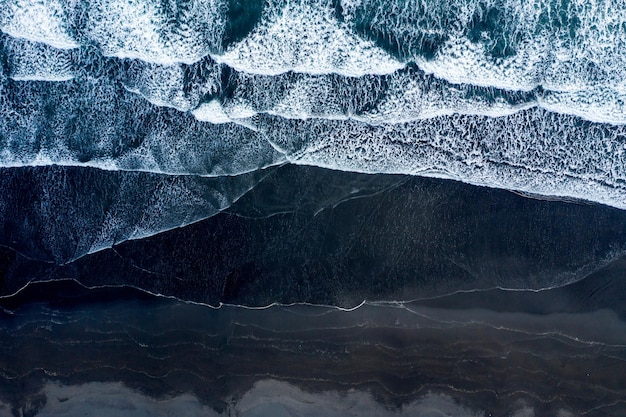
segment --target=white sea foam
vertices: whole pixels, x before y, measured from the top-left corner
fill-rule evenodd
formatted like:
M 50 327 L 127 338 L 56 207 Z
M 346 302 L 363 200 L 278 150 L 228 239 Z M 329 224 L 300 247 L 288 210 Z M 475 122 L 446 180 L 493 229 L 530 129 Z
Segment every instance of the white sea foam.
M 79 44 L 71 33 L 71 29 L 68 23 L 69 19 L 66 13 L 66 7 L 71 8 L 74 3 L 74 0 L 5 0 L 0 3 L 2 13 L 0 17 L 0 30 L 14 37 L 47 44 L 60 49 L 68 49 L 77 48 Z
M 230 101 L 224 109 L 231 119 L 235 121 L 240 121 L 243 119 L 248 119 L 254 117 L 257 113 L 249 104 L 242 100 L 243 101 Z
M 207 125 L 198 131 L 191 122 L 189 131 L 183 133 L 175 127 L 149 133 L 138 147 L 129 149 L 116 157 L 105 151 L 89 160 L 79 160 L 74 149 L 69 148 L 66 142 L 61 140 L 43 144 L 33 143 L 33 138 L 25 137 L 27 143 L 6 146 L 0 152 L 0 167 L 18 167 L 31 166 L 36 167 L 56 165 L 97 168 L 108 171 L 131 171 L 172 175 L 197 175 L 207 177 L 214 177 L 239 175 L 285 162 L 284 156 L 278 153 L 263 136 L 239 124 L 229 122 L 215 126 Z M 117 139 L 113 132 L 104 132 L 101 141 L 102 148 L 112 148 Z
M 561 116 L 538 109 L 529 109 L 506 117 L 496 118 L 457 115 L 402 124 L 373 126 L 351 121 L 316 120 L 283 122 L 276 120 L 263 120 L 259 125 L 265 127 L 268 138 L 295 163 L 313 165 L 336 169 L 372 173 L 399 173 L 430 176 L 443 176 L 478 185 L 524 191 L 543 195 L 574 198 L 599 202 L 624 209 L 626 205 L 626 149 L 624 128 L 584 123 L 572 116 Z
M 500 94 L 492 89 L 480 89 L 473 86 L 456 86 L 413 71 L 401 71 L 383 76 L 369 75 L 357 78 L 341 76 L 336 74 L 315 75 L 298 73 L 287 73 L 274 76 L 253 75 L 239 72 L 234 79 L 235 88 L 230 96 L 221 104 L 216 101 L 203 104 L 192 112 L 198 120 L 216 122 L 249 118 L 261 113 L 276 115 L 290 119 L 301 119 L 318 118 L 332 120 L 357 120 L 372 124 L 400 123 L 455 114 L 468 114 L 497 116 L 505 116 L 537 105 L 533 94 Z
M 504 95 L 497 97 L 491 97 L 493 91 L 479 89 L 461 85 L 452 85 L 436 80 L 428 80 L 425 76 L 405 74 L 397 77 L 390 77 L 388 88 L 381 102 L 373 109 L 368 111 L 365 115 L 354 118 L 369 123 L 402 123 L 458 114 L 469 115 L 483 115 L 493 117 L 507 116 L 525 109 L 531 108 L 537 105 L 533 96 L 529 95 L 516 99 L 506 100 Z
M 9 77 L 14 80 L 25 81 L 66 81 L 74 78 L 72 58 L 69 51 L 62 49 L 58 49 L 42 43 L 36 43 L 16 38 L 12 38 L 5 42 L 5 51 L 7 58 L 7 64 L 9 68 Z
M 196 122 L 192 117 L 186 116 L 183 120 L 184 128 L 177 124 L 150 131 L 139 146 L 126 152 L 115 160 L 117 166 L 122 169 L 136 169 L 148 167 L 153 171 L 175 174 L 193 174 L 207 176 L 235 175 L 252 171 L 283 162 L 285 157 L 277 153 L 262 135 L 238 124 L 228 123 L 214 125 Z
M 492 33 L 488 31 L 481 33 L 484 38 L 477 41 L 469 39 L 463 29 L 469 25 L 471 12 L 459 17 L 459 30 L 455 33 L 451 27 L 450 37 L 432 59 L 415 56 L 416 63 L 425 71 L 452 82 L 528 91 L 541 84 L 546 90 L 561 91 L 586 91 L 601 96 L 604 87 L 622 91 L 626 86 L 626 56 L 622 53 L 626 48 L 626 4 L 620 1 L 600 0 L 567 2 L 567 9 L 552 9 L 553 3 L 534 0 L 524 3 L 510 2 L 490 5 L 500 9 L 503 14 L 503 33 L 494 35 L 503 37 L 502 42 L 511 42 L 511 53 L 501 56 L 492 52 L 495 39 L 490 39 Z M 469 11 L 476 10 L 479 2 L 468 2 Z M 555 23 L 560 18 L 561 24 Z
M 252 130 L 256 129 L 250 119 L 259 114 L 253 107 L 249 100 L 242 99 L 234 100 L 229 100 L 225 106 L 216 99 L 210 101 L 203 103 L 191 112 L 198 121 L 205 122 L 209 122 L 214 124 L 235 123 L 245 126 Z
M 284 161 L 368 173 L 396 173 L 453 178 L 469 183 L 545 195 L 590 200 L 626 209 L 626 127 L 590 123 L 573 116 L 553 113 L 533 107 L 502 117 L 453 114 L 405 122 L 372 124 L 349 119 L 310 118 L 292 119 L 260 113 L 251 120 L 242 117 L 255 111 L 254 106 L 268 105 L 271 109 L 291 96 L 289 88 L 279 99 L 262 97 L 252 104 L 235 95 L 232 102 L 222 107 L 216 102 L 206 104 L 215 108 L 195 108 L 196 117 L 217 121 L 217 116 L 252 125 L 251 129 L 232 123 L 199 123 L 190 114 L 161 111 L 129 93 L 120 97 L 114 96 L 125 90 L 98 84 L 85 87 L 90 95 L 84 98 L 82 91 L 56 84 L 57 93 L 47 87 L 48 101 L 58 103 L 56 110 L 42 119 L 47 104 L 36 96 L 23 95 L 18 106 L 5 108 L 2 128 L 5 141 L 0 156 L 0 164 L 4 166 L 43 164 L 61 164 L 105 167 L 111 169 L 217 176 L 247 172 Z M 303 84 L 296 78 L 285 81 L 285 86 L 296 80 L 294 91 L 307 90 L 308 80 Z M 74 108 L 79 108 L 83 117 L 73 120 Z M 323 98 L 322 90 L 312 89 L 313 94 Z M 147 121 L 145 126 L 134 127 L 136 121 Z M 41 131 L 62 133 L 45 135 L 41 141 Z M 342 114 L 350 114 L 350 107 L 346 104 Z M 377 117 L 393 117 L 383 111 Z M 333 106 L 342 100 L 328 101 Z
M 124 83 L 125 87 L 131 92 L 139 94 L 151 103 L 160 106 L 171 107 L 183 111 L 189 110 L 197 105 L 197 101 L 199 97 L 190 98 L 185 95 L 184 88 L 184 77 L 183 70 L 179 64 L 162 65 L 152 64 L 147 64 L 132 74 Z
M 204 68 L 204 76 L 202 80 L 195 82 L 185 75 L 185 68 L 180 64 L 174 64 L 166 65 L 145 63 L 141 61 L 136 61 L 127 73 L 123 83 L 129 91 L 139 94 L 154 105 L 174 108 L 180 111 L 188 111 L 197 107 L 202 97 L 208 93 L 215 93 L 219 87 L 219 79 L 220 71 L 218 65 L 212 65 L 208 68 Z
M 216 124 L 228 123 L 232 121 L 229 116 L 225 112 L 222 106 L 217 99 L 215 99 L 208 102 L 202 104 L 191 112 L 198 121 L 209 122 Z
M 81 92 L 58 87 L 58 93 L 46 92 L 63 107 L 41 120 L 44 103 L 35 97 L 23 96 L 20 106 L 2 110 L 11 117 L 4 119 L 3 135 L 5 142 L 0 155 L 0 164 L 4 166 L 51 164 L 98 166 L 114 169 L 217 176 L 241 173 L 282 162 L 286 158 L 296 163 L 370 173 L 397 173 L 454 178 L 468 183 L 517 190 L 535 194 L 591 200 L 626 209 L 626 147 L 624 140 L 626 127 L 586 122 L 574 116 L 553 113 L 537 108 L 521 110 L 502 117 L 451 114 L 401 123 L 365 123 L 351 119 L 321 118 L 292 119 L 268 115 L 269 109 L 275 111 L 294 97 L 311 88 L 312 96 L 304 102 L 307 107 L 288 105 L 299 116 L 302 108 L 320 116 L 328 117 L 334 106 L 343 105 L 342 114 L 350 114 L 350 105 L 339 90 L 342 78 L 338 76 L 307 76 L 301 75 L 284 80 L 282 94 L 258 97 L 245 101 L 251 90 L 239 96 L 237 92 L 222 107 L 217 101 L 206 103 L 194 110 L 196 117 L 215 122 L 220 118 L 251 124 L 251 129 L 232 123 L 199 123 L 188 113 L 162 113 L 131 94 L 117 98 L 115 88 L 96 84 L 86 89 L 93 95 L 83 98 Z M 142 142 L 131 146 L 120 144 L 120 128 L 127 136 L 136 120 L 149 120 L 148 128 L 140 126 L 137 132 Z M 453 90 L 432 88 L 421 91 L 418 86 L 417 94 L 454 97 Z M 78 128 L 79 136 L 49 135 L 41 142 L 41 127 L 64 133 Z M 384 109 L 388 100 L 380 100 L 378 120 L 397 117 Z M 83 119 L 72 120 L 74 105 L 81 109 Z M 372 83 L 359 79 L 365 92 L 377 82 L 374 76 Z M 341 99 L 324 99 L 328 91 L 335 91 Z M 76 153 L 86 147 L 92 153 L 79 159 Z M 322 89 L 313 88 L 316 80 L 328 79 Z M 329 107 L 308 107 L 318 98 Z M 98 141 L 79 142 L 86 136 Z M 253 84 L 262 90 L 265 83 Z M 371 121 L 373 113 L 363 113 Z M 390 103 L 391 111 L 400 104 Z M 495 112 L 501 103 L 495 99 Z M 254 115 L 257 109 L 268 112 Z M 356 84 L 349 84 L 346 88 L 350 91 Z
M 91 2 L 89 6 L 89 20 L 85 29 L 87 36 L 100 45 L 105 55 L 123 58 L 131 58 L 159 64 L 194 63 L 206 56 L 212 50 L 219 50 L 225 25 L 224 16 L 225 3 L 220 0 L 196 0 L 184 3 L 170 2 L 166 5 L 149 0 L 100 0 Z
M 352 97 L 347 96 L 337 89 L 336 81 L 331 77 L 319 76 L 313 77 L 304 75 L 292 80 L 286 80 L 281 89 L 281 93 L 274 100 L 259 100 L 252 95 L 253 102 L 257 107 L 265 101 L 267 104 L 266 113 L 275 114 L 288 118 L 305 120 L 312 117 L 334 119 L 349 118 L 345 108 Z M 353 96 L 370 95 L 369 91 L 355 91 Z
M 466 182 L 547 195 L 588 199 L 624 208 L 624 127 L 626 120 L 626 46 L 626 4 L 604 0 L 568 2 L 569 24 L 555 23 L 548 4 L 534 0 L 530 3 L 462 1 L 434 2 L 426 20 L 420 22 L 419 7 L 397 9 L 399 2 L 356 1 L 343 3 L 345 21 L 340 21 L 329 2 L 270 2 L 265 8 L 260 23 L 248 36 L 220 55 L 226 5 L 218 0 L 203 0 L 161 6 L 149 0 L 97 0 L 86 6 L 71 2 L 4 0 L 1 26 L 12 38 L 4 37 L 9 76 L 15 80 L 70 80 L 81 63 L 72 61 L 79 54 L 63 49 L 78 46 L 71 34 L 80 31 L 81 39 L 98 44 L 106 55 L 138 58 L 121 77 L 98 84 L 87 75 L 80 80 L 90 85 L 49 93 L 29 82 L 19 83 L 21 103 L 2 102 L 4 118 L 0 166 L 10 166 L 59 163 L 180 174 L 216 175 L 241 173 L 282 161 L 277 148 L 295 162 L 363 172 L 394 172 L 455 178 Z M 413 58 L 427 74 L 411 70 L 377 46 L 354 27 L 358 8 L 377 4 L 376 27 L 387 27 L 395 36 L 404 31 L 404 39 L 420 41 L 409 29 L 439 28 L 437 18 L 444 19 L 446 6 L 456 13 L 442 46 L 428 59 L 414 51 Z M 500 7 L 506 28 L 485 29 L 476 40 L 466 32 L 478 10 Z M 242 72 L 233 71 L 224 92 L 222 68 L 206 59 L 196 62 L 210 53 Z M 87 7 L 84 28 L 69 28 L 68 18 L 76 7 Z M 507 55 L 494 55 L 494 38 L 501 35 L 512 43 Z M 155 105 L 169 107 L 188 113 L 157 115 L 158 109 L 133 96 L 137 94 Z M 149 119 L 133 139 L 125 132 Z M 579 118 L 618 126 L 589 124 Z M 114 88 L 121 81 L 129 91 Z
M 4 139 L 0 151 L 0 166 L 64 165 L 96 167 L 109 170 L 141 171 L 171 174 L 212 176 L 235 175 L 252 171 L 284 161 L 283 157 L 259 133 L 233 123 L 214 125 L 198 122 L 189 114 L 158 108 L 113 83 L 102 80 L 84 80 L 80 83 L 60 83 L 45 85 L 35 82 L 26 82 L 13 86 L 15 92 L 0 102 L 0 110 L 6 117 L 0 119 L 0 133 Z
M 219 62 L 223 62 L 240 71 L 259 74 L 274 75 L 289 71 L 303 72 L 312 74 L 335 73 L 351 76 L 360 76 L 366 74 L 384 74 L 393 72 L 404 65 L 369 41 L 359 38 L 337 20 L 329 3 L 324 1 L 295 3 L 289 2 L 272 1 L 266 8 L 262 21 L 255 30 L 240 42 L 230 47 L 224 54 L 214 56 Z
M 319 118 L 331 120 L 357 120 L 371 124 L 403 123 L 457 114 L 503 117 L 537 106 L 557 113 L 575 115 L 594 122 L 617 124 L 626 124 L 625 94 L 607 88 L 569 92 L 540 91 L 518 94 L 464 85 L 455 85 L 417 74 L 399 72 L 377 79 L 356 81 L 331 75 L 285 74 L 271 77 L 265 76 L 253 76 L 243 73 L 239 74 L 239 82 L 231 98 L 226 99 L 223 105 L 217 102 L 205 103 L 192 112 L 198 120 L 219 123 L 252 117 L 260 113 L 276 115 L 290 119 L 300 119 Z
M 410 2 L 369 0 L 347 1 L 342 2 L 347 23 L 356 28 L 367 15 L 366 28 L 387 40 L 408 60 L 413 60 L 427 73 L 456 84 L 474 85 L 520 91 L 530 91 L 539 86 L 548 91 L 573 94 L 551 95 L 543 100 L 547 108 L 601 122 L 623 123 L 621 94 L 626 93 L 626 55 L 622 53 L 626 48 L 626 2 L 610 0 L 577 0 L 562 2 L 533 0 L 522 3 L 515 1 L 468 0 L 432 1 L 426 7 L 420 2 Z M 433 35 L 438 39 L 432 56 L 423 53 L 424 38 Z
M 615 91 L 608 88 L 603 88 L 592 90 L 582 90 L 570 92 L 566 91 L 562 92 L 546 91 L 538 97 L 541 107 L 551 111 L 566 114 L 573 114 L 585 119 L 595 122 L 608 123 L 618 125 L 622 125 L 626 124 L 626 94 Z
M 49 0 L 4 0 L 0 28 L 9 35 L 45 43 L 63 49 L 79 47 L 79 41 L 98 44 L 106 55 L 164 64 L 196 62 L 209 54 L 237 69 L 253 73 L 276 74 L 292 70 L 316 74 L 337 73 L 352 76 L 390 73 L 404 65 L 367 38 L 367 30 L 378 33 L 409 60 L 414 60 L 427 72 L 452 82 L 528 91 L 539 85 L 553 91 L 588 90 L 604 86 L 620 91 L 626 87 L 626 56 L 619 52 L 626 49 L 626 5 L 620 0 L 572 0 L 565 4 L 532 0 L 522 4 L 516 1 L 434 0 L 425 5 L 421 2 L 366 0 L 341 2 L 345 21 L 340 21 L 332 4 L 325 0 L 309 2 L 288 2 L 273 0 L 266 4 L 259 24 L 245 38 L 222 53 L 228 6 L 225 0 L 200 0 L 160 3 L 149 0 L 100 0 L 88 2 Z M 430 34 L 445 40 L 433 57 L 425 57 L 419 47 Z M 494 9 L 500 15 L 499 22 L 487 22 L 484 28 L 476 28 L 477 21 L 487 20 Z M 359 13 L 372 14 L 370 21 L 359 23 Z M 73 27 L 77 21 L 82 27 Z
M 540 39 L 524 45 L 516 55 L 494 60 L 489 57 L 484 45 L 470 42 L 467 38 L 459 37 L 447 42 L 433 60 L 428 60 L 416 55 L 415 61 L 418 66 L 427 73 L 450 82 L 460 84 L 469 84 L 486 87 L 494 87 L 507 90 L 530 91 L 537 87 L 542 81 L 541 74 L 545 45 Z

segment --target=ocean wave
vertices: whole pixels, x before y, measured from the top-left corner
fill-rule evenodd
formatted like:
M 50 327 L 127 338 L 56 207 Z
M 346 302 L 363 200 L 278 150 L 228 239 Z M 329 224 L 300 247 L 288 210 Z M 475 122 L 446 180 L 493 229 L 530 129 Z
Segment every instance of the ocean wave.
M 123 58 L 133 58 L 159 64 L 192 63 L 197 62 L 212 51 L 219 50 L 225 28 L 225 3 L 219 0 L 198 0 L 187 2 L 175 2 L 161 3 L 149 0 L 132 1 L 124 0 L 101 0 L 89 2 L 87 10 L 89 17 L 81 29 L 89 40 L 96 42 L 102 49 L 105 55 Z
M 216 94 L 221 86 L 221 68 L 216 64 L 210 61 L 203 65 L 199 65 L 195 69 L 181 64 L 163 65 L 146 63 L 142 61 L 133 61 L 121 76 L 123 85 L 131 92 L 138 94 L 156 106 L 171 107 L 183 112 L 197 108 L 204 96 Z M 200 70 L 204 73 L 200 80 L 189 74 L 195 70 Z
M 620 125 L 626 124 L 626 92 L 622 92 L 606 88 L 593 90 L 565 91 L 561 92 L 553 91 L 546 91 L 539 95 L 538 100 L 541 107 L 554 112 L 575 115 L 590 121 Z
M 523 4 L 507 0 L 404 1 L 394 0 L 317 0 L 290 2 L 275 0 L 252 0 L 242 5 L 234 1 L 211 0 L 159 3 L 154 1 L 100 0 L 87 3 L 49 1 L 5 0 L 0 29 L 9 35 L 68 49 L 89 45 L 98 45 L 105 55 L 163 64 L 198 62 L 208 55 L 237 69 L 252 73 L 271 75 L 292 71 L 317 74 L 336 73 L 353 76 L 390 73 L 413 61 L 424 70 L 450 82 L 528 91 L 540 86 L 557 91 L 605 87 L 624 90 L 624 55 L 619 52 L 625 47 L 626 9 L 622 3 L 610 0 L 529 2 Z
M 127 90 L 122 83 L 112 83 L 104 79 L 83 79 L 62 83 L 14 82 L 6 89 L 0 104 L 1 113 L 7 116 L 0 121 L 0 166 L 24 166 L 57 164 L 90 166 L 108 170 L 140 171 L 171 174 L 187 174 L 207 176 L 236 175 L 283 162 L 285 158 L 274 150 L 261 134 L 234 123 L 219 125 L 198 122 L 192 115 L 163 107 L 157 107 Z M 149 94 L 157 94 L 147 86 Z
M 74 60 L 71 53 L 67 50 L 56 48 L 44 43 L 36 43 L 27 41 L 17 38 L 7 38 L 3 44 L 3 50 L 6 57 L 10 78 L 17 81 L 67 81 L 74 78 Z
M 0 3 L 1 11 L 0 18 L 0 30 L 5 33 L 14 37 L 47 44 L 53 47 L 61 49 L 72 49 L 80 46 L 72 32 L 73 30 L 68 8 L 78 4 L 74 1 L 50 0 L 43 1 L 33 0 L 5 0 Z
M 54 48 L 45 44 L 5 37 L 3 46 L 10 78 L 21 81 L 67 81 L 77 76 L 98 77 L 89 70 L 94 65 L 119 67 L 116 71 L 98 75 L 114 82 L 121 82 L 128 91 L 135 93 L 157 106 L 170 107 L 183 112 L 190 111 L 200 120 L 222 123 L 250 118 L 259 113 L 272 114 L 287 118 L 301 119 L 316 118 L 358 120 L 369 124 L 401 123 L 453 114 L 469 114 L 499 117 L 537 106 L 563 114 L 572 114 L 591 121 L 620 125 L 626 124 L 625 93 L 608 87 L 587 90 L 553 91 L 540 88 L 527 92 L 510 91 L 464 84 L 453 84 L 424 73 L 412 65 L 389 74 L 354 77 L 331 74 L 314 75 L 290 72 L 272 76 L 233 71 L 231 68 L 207 58 L 193 65 L 177 64 L 154 64 L 139 60 L 124 60 L 109 62 L 102 56 Z M 206 111 L 209 107 L 220 115 L 213 117 Z
M 625 55 L 619 52 L 625 49 L 626 9 L 623 2 L 607 0 L 579 1 L 531 1 L 523 3 L 504 0 L 467 0 L 416 2 L 405 2 L 397 0 L 359 0 L 342 2 L 347 22 L 362 36 L 372 39 L 402 60 L 415 62 L 425 71 L 450 82 L 528 91 L 540 85 L 547 89 L 557 91 L 605 86 L 620 90 L 624 88 Z
M 214 57 L 218 62 L 222 62 L 239 71 L 268 75 L 275 75 L 290 71 L 317 74 L 336 73 L 349 76 L 361 76 L 365 74 L 384 74 L 393 72 L 404 66 L 372 42 L 361 39 L 342 25 L 337 18 L 335 11 L 327 1 L 293 3 L 280 1 L 276 2 L 270 1 L 265 10 L 264 18 L 254 31 L 241 41 L 228 48 L 224 54 Z
M 623 58 L 614 50 L 623 43 L 624 12 L 619 4 L 611 14 L 606 2 L 518 5 L 504 1 L 401 4 L 391 0 L 288 2 L 252 2 L 238 33 L 233 27 L 235 4 L 209 0 L 163 5 L 150 1 L 103 0 L 87 4 L 7 0 L 1 5 L 7 12 L 1 21 L 5 79 L 2 84 L 0 166 L 19 166 L 56 164 L 91 166 L 107 169 L 210 176 L 235 175 L 287 161 L 345 170 L 436 176 L 541 195 L 590 200 L 624 208 L 624 128 L 626 121 Z M 37 34 L 28 17 L 34 13 L 50 21 Z
M 18 213 L 21 220 L 6 229 L 3 238 L 5 242 L 12 242 L 13 249 L 33 259 L 63 264 L 127 240 L 140 239 L 171 229 L 188 225 L 214 215 L 225 209 L 263 178 L 264 172 L 256 172 L 234 176 L 207 178 L 192 176 L 176 176 L 139 172 L 113 172 L 87 168 L 50 166 L 43 168 L 29 167 L 2 169 L 0 188 L 5 196 L 0 203 L 0 212 L 5 219 Z M 30 236 L 29 240 L 24 241 L 23 236 Z
M 374 125 L 399 123 L 455 114 L 489 115 L 496 117 L 514 113 L 523 109 L 538 105 L 533 93 L 506 92 L 490 88 L 480 88 L 464 85 L 452 85 L 425 74 L 414 68 L 406 68 L 384 76 L 366 75 L 359 77 L 347 77 L 336 74 L 313 75 L 298 73 L 286 73 L 275 76 L 256 75 L 231 71 L 228 81 L 228 94 L 223 94 L 211 105 L 231 119 L 248 118 L 261 113 L 275 115 L 289 119 L 307 119 L 314 118 L 334 120 L 356 120 Z
M 206 77 L 210 82 L 187 82 L 191 77 L 181 75 L 181 67 L 147 68 L 139 66 L 139 73 L 165 74 L 163 83 L 154 88 L 141 76 L 134 85 L 141 94 L 134 94 L 121 82 L 83 78 L 63 83 L 11 82 L 2 102 L 2 113 L 7 115 L 0 125 L 3 135 L 0 164 L 6 166 L 58 164 L 92 166 L 106 169 L 214 176 L 238 174 L 288 161 L 336 169 L 370 173 L 396 173 L 451 178 L 472 184 L 509 189 L 541 195 L 588 200 L 626 209 L 626 126 L 589 122 L 572 115 L 555 113 L 536 107 L 527 95 L 503 95 L 493 90 L 457 89 L 448 85 L 418 84 L 416 93 L 423 102 L 411 96 L 402 103 L 411 89 L 394 89 L 395 78 L 358 78 L 347 84 L 341 76 L 322 76 L 286 75 L 280 78 L 235 75 L 217 86 L 210 83 L 223 78 L 220 71 Z M 188 113 L 152 105 L 142 98 L 151 95 L 151 100 L 176 98 L 171 105 L 190 109 L 203 93 L 211 98 Z M 393 109 L 414 106 L 413 120 L 405 121 Z M 132 79 L 132 64 L 121 69 L 120 78 Z M 422 113 L 432 103 L 432 117 L 420 119 Z M 354 87 L 366 93 L 350 100 Z M 448 109 L 436 108 L 445 99 L 451 100 Z M 175 95 L 182 82 L 186 95 Z M 469 100 L 461 99 L 472 92 Z M 498 117 L 481 114 L 497 113 Z M 225 123 L 206 123 L 199 120 Z
M 279 118 L 264 117 L 258 126 L 263 126 L 269 139 L 295 163 L 368 173 L 400 173 L 451 178 L 472 184 L 530 192 L 543 195 L 575 198 L 594 201 L 621 208 L 626 208 L 625 191 L 626 181 L 626 132 L 624 128 L 586 122 L 572 116 L 555 114 L 539 109 L 530 109 L 505 117 L 493 118 L 482 116 L 457 115 L 402 124 L 374 126 L 354 121 L 298 120 L 287 121 Z

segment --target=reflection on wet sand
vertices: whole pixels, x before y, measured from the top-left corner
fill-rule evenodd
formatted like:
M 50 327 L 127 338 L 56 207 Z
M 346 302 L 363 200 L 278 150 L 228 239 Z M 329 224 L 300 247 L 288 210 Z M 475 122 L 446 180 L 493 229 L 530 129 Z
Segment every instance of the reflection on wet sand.
M 49 284 L 45 291 L 55 300 L 8 306 L 1 320 L 0 365 L 0 400 L 17 415 L 79 415 L 92 406 L 117 415 L 158 412 L 195 415 L 345 415 L 374 415 L 501 415 L 624 415 L 626 392 L 626 323 L 612 310 L 599 310 L 586 313 L 558 313 L 544 314 L 423 306 L 424 302 L 369 304 L 351 310 L 309 305 L 276 306 L 260 309 L 226 306 L 218 309 L 145 295 L 129 289 L 84 290 L 80 297 L 75 283 Z

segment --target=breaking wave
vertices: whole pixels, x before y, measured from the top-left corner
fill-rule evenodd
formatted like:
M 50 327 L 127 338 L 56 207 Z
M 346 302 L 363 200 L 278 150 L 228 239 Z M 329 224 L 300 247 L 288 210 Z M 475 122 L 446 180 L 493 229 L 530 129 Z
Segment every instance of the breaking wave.
M 4 167 L 61 164 L 170 174 L 235 175 L 287 161 L 344 170 L 442 176 L 470 183 L 549 196 L 584 199 L 626 209 L 625 189 L 626 113 L 626 5 L 610 1 L 552 1 L 472 0 L 405 2 L 393 0 L 357 0 L 265 1 L 203 0 L 170 2 L 111 0 L 84 2 L 5 0 L 0 3 L 2 39 L 2 78 L 0 165 Z

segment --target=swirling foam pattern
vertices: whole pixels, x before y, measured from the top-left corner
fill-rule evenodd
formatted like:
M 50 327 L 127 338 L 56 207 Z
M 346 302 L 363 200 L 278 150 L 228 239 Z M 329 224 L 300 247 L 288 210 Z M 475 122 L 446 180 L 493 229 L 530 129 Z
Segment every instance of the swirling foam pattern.
M 165 2 L 153 0 L 1 0 L 0 13 L 2 68 L 1 80 L 0 165 L 7 167 L 58 164 L 174 175 L 237 175 L 286 161 L 370 173 L 404 173 L 452 178 L 468 183 L 516 190 L 539 195 L 583 199 L 626 209 L 626 3 L 612 0 L 561 0 L 520 2 L 516 0 L 297 0 L 180 0 Z

